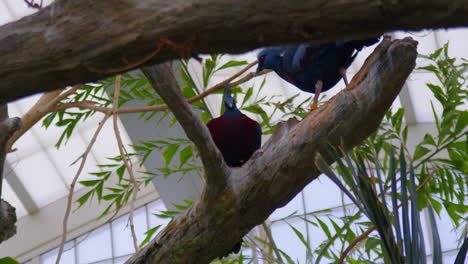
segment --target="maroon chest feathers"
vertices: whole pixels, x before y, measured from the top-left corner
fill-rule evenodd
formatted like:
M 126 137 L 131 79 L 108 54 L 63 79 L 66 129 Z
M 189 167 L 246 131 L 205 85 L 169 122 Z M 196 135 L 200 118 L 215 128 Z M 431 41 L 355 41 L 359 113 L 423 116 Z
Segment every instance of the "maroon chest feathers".
M 207 125 L 214 141 L 220 151 L 221 151 L 227 162 L 234 160 L 244 161 L 248 159 L 254 151 L 260 147 L 260 138 L 261 136 L 259 130 L 258 123 L 243 114 L 241 114 L 236 116 L 226 115 L 211 120 Z

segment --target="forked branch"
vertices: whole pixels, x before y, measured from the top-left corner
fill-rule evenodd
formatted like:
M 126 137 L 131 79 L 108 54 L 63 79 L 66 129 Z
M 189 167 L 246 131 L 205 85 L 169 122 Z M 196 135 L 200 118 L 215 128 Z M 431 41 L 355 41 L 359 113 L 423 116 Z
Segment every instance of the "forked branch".
M 335 146 L 341 145 L 347 150 L 360 143 L 377 129 L 385 113 L 389 108 L 415 65 L 417 42 L 410 38 L 392 41 L 386 37 L 369 57 L 360 71 L 354 77 L 349 86 L 331 99 L 327 103 L 311 113 L 301 122 L 291 120 L 279 126 L 268 142 L 258 151 L 240 168 L 232 168 L 224 189 L 215 198 L 207 195 L 212 187 L 211 183 L 207 182 L 202 198 L 197 201 L 181 216 L 171 223 L 152 241 L 128 260 L 127 264 L 155 263 L 162 264 L 194 263 L 201 264 L 208 263 L 215 257 L 227 251 L 252 228 L 261 223 L 277 208 L 283 206 L 288 202 L 309 183 L 321 174 L 313 161 L 318 152 L 324 153 L 324 144 L 329 143 Z M 173 111 L 188 111 L 184 100 L 171 98 L 178 91 L 166 88 L 157 91 L 173 90 L 164 96 Z M 189 113 L 175 114 L 180 122 L 195 121 Z M 192 136 L 200 150 L 204 149 L 197 137 Z M 181 101 L 185 103 L 182 108 L 177 104 Z M 207 131 L 203 126 L 198 133 Z M 194 127 L 191 123 L 183 128 Z M 210 139 L 207 145 L 213 145 Z

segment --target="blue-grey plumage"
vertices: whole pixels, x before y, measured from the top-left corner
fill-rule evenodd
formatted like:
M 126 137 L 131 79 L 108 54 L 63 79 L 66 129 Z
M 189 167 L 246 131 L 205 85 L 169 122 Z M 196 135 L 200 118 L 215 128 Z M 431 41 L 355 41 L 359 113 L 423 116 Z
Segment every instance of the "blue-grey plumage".
M 377 42 L 379 38 L 372 38 L 364 40 L 337 41 L 319 44 L 310 44 L 290 45 L 266 48 L 258 54 L 258 63 L 257 72 L 266 69 L 270 69 L 274 71 L 282 78 L 304 91 L 308 92 L 315 93 L 314 104 L 317 103 L 320 92 L 330 90 L 342 77 L 347 85 L 346 70 L 351 64 L 360 50 L 365 46 L 369 46 Z

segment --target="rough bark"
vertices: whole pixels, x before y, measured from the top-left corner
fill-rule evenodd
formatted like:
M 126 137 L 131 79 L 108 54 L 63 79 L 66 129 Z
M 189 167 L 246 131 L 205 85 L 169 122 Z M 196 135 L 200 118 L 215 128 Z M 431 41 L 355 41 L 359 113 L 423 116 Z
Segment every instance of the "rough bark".
M 16 234 L 16 225 L 15 225 L 17 220 L 16 215 L 16 209 L 9 204 L 9 203 L 2 199 L 0 199 L 0 244 L 4 241 L 10 238 Z
M 21 118 L 9 118 L 8 112 L 8 108 L 6 104 L 0 104 L 0 243 L 5 240 L 16 234 L 16 225 L 15 227 L 16 219 L 15 209 L 7 202 L 2 199 L 2 187 L 4 172 L 4 164 L 6 159 L 7 149 L 7 142 L 14 132 L 21 128 Z
M 392 41 L 387 38 L 375 49 L 362 68 L 354 77 L 349 86 L 300 122 L 294 119 L 280 125 L 270 139 L 243 167 L 219 171 L 227 181 L 215 198 L 207 193 L 214 186 L 207 185 L 199 200 L 181 216 L 171 223 L 148 245 L 128 260 L 126 264 L 143 263 L 208 263 L 215 257 L 228 250 L 253 227 L 261 223 L 277 208 L 283 206 L 320 174 L 314 163 L 317 153 L 322 152 L 325 143 L 339 144 L 347 150 L 360 143 L 370 134 L 377 129 L 386 111 L 391 105 L 415 65 L 417 42 L 408 39 Z M 192 126 L 181 123 L 187 134 L 194 133 L 187 130 Z M 167 102 L 169 106 L 177 107 L 177 104 Z
M 202 53 L 238 53 L 262 46 L 285 43 L 355 38 L 381 34 L 391 30 L 414 30 L 468 25 L 468 0 L 408 0 L 404 1 L 342 0 L 295 0 L 245 1 L 213 0 L 114 0 L 100 1 L 78 0 L 56 0 L 53 4 L 30 16 L 0 27 L 0 60 L 2 64 L 0 71 L 0 98 L 4 101 L 9 101 L 34 93 L 62 88 L 66 86 L 99 79 L 137 67 L 143 63 L 152 64 L 179 57 Z M 164 45 L 170 40 L 180 45 Z

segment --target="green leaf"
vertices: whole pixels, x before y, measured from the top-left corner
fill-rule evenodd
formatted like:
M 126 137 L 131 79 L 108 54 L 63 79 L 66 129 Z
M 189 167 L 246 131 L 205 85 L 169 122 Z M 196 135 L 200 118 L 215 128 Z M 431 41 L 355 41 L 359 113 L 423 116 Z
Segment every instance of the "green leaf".
M 179 168 L 183 166 L 192 156 L 192 146 L 188 145 L 190 146 L 187 146 L 183 149 L 180 151 L 179 155 L 180 163 Z
M 247 91 L 244 97 L 243 101 L 241 105 L 242 106 L 249 100 L 253 93 L 253 87 L 250 87 Z
M 454 222 L 457 227 L 459 226 L 459 223 L 462 218 L 462 215 L 466 214 L 468 211 L 468 206 L 461 204 L 452 203 L 452 202 L 445 200 L 447 201 L 443 201 L 444 207 L 446 208 L 447 212 Z
M 435 98 L 443 105 L 445 105 L 447 101 L 447 99 L 444 93 L 444 92 L 440 86 L 428 83 L 426 84 L 432 92 Z
M 457 121 L 454 132 L 457 134 L 464 130 L 468 123 L 468 111 L 459 111 L 459 115 Z
M 400 133 L 401 129 L 402 120 L 405 112 L 404 108 L 399 108 L 396 113 L 392 116 L 391 121 L 392 125 L 394 126 L 396 131 L 399 133 Z
M 96 187 L 96 194 L 99 201 L 102 199 L 103 190 L 104 186 L 104 182 L 102 180 Z
M 304 235 L 298 230 L 293 226 L 290 224 L 288 224 L 292 230 L 293 230 L 296 235 L 304 245 L 308 251 L 309 249 L 310 251 L 310 246 L 309 244 L 304 237 Z
M 406 144 L 407 140 L 408 128 L 408 126 L 405 126 L 402 133 L 403 142 Z
M 44 118 L 43 123 L 42 123 L 45 128 L 47 128 L 51 125 L 57 114 L 57 112 L 54 112 L 46 116 L 46 118 Z
M 140 248 L 147 243 L 148 243 L 153 235 L 154 234 L 157 232 L 162 225 L 158 225 L 158 226 L 152 228 L 145 232 L 146 237 L 145 238 L 140 244 L 139 246 Z
M 296 264 L 288 254 L 287 254 L 283 251 L 279 249 L 279 251 L 281 254 L 282 255 L 285 257 L 288 263 L 289 264 Z M 280 263 L 282 263 L 281 261 Z
M 232 60 L 224 64 L 215 71 L 219 71 L 227 68 L 233 67 L 240 66 L 248 64 L 248 62 L 246 61 L 238 61 Z
M 101 181 L 102 180 L 88 180 L 86 181 L 80 181 L 79 183 L 83 185 L 83 186 L 90 187 L 95 185 Z
M 122 195 L 123 194 L 114 193 L 113 194 L 109 194 L 102 196 L 102 199 L 107 201 L 112 200 L 113 200 L 118 197 Z
M 243 110 L 256 114 L 262 114 L 266 112 L 258 105 L 249 105 L 251 106 L 246 106 L 248 107 L 243 108 Z
M 123 190 L 123 189 L 108 187 L 106 187 L 106 189 L 112 192 L 117 193 L 124 191 Z
M 64 126 L 74 121 L 74 119 L 65 119 L 61 120 L 57 122 L 56 121 L 56 126 Z
M 106 178 L 111 175 L 111 171 L 103 171 L 101 172 L 93 172 L 88 174 L 93 175 L 94 175 L 94 176 Z M 106 166 L 104 165 L 100 165 L 100 166 L 97 167 L 104 167 Z M 109 165 L 105 167 L 110 167 L 112 165 Z
M 427 65 L 429 66 L 419 67 L 418 69 L 430 71 L 434 73 L 438 72 L 437 68 L 435 67 L 437 66 L 431 65 Z
M 442 47 L 436 50 L 431 54 L 429 56 L 430 59 L 434 60 L 438 58 L 443 50 L 447 47 L 445 46 L 443 47 Z
M 208 120 L 209 122 L 212 118 L 211 114 L 205 111 L 204 110 L 201 114 L 200 118 L 201 118 L 204 123 L 208 123 Z
M 330 238 L 332 237 L 328 227 L 324 222 L 317 217 L 314 218 L 316 218 L 318 222 L 321 227 L 322 231 L 324 231 L 328 239 L 332 239 Z
M 439 215 L 440 217 L 440 213 L 442 208 L 442 204 L 438 201 L 434 199 L 431 197 L 429 197 L 431 204 L 433 208 L 436 212 L 438 216 Z
M 442 263 L 442 255 L 441 242 L 438 230 L 434 212 L 433 208 L 430 205 L 427 210 L 428 210 L 429 220 L 429 225 L 431 228 L 431 232 L 430 232 L 432 239 L 432 243 L 433 251 L 432 249 L 433 255 L 433 259 L 432 263 Z
M 168 166 L 171 162 L 174 156 L 178 149 L 179 149 L 180 145 L 174 144 L 170 144 L 165 150 L 162 155 L 162 159 L 165 161 L 165 165 Z
M 19 264 L 21 263 L 17 261 L 11 257 L 5 257 L 0 259 L 0 264 Z
M 425 155 L 430 152 L 430 149 L 427 148 L 422 146 L 423 145 L 418 145 L 415 150 L 413 157 L 413 160 L 417 160 Z
M 92 197 L 92 196 L 95 191 L 94 189 L 90 191 L 85 194 L 78 199 L 77 202 L 79 203 L 79 207 L 80 207 L 85 204 L 87 200 L 91 197 Z
M 436 146 L 436 144 L 432 136 L 433 135 L 427 134 L 425 134 L 424 138 L 422 143 L 424 144 L 428 144 L 431 145 Z
M 124 173 L 126 168 L 125 165 L 121 165 L 116 171 L 117 176 L 118 174 L 119 180 L 120 182 L 123 178 Z
M 369 237 L 366 242 L 365 247 L 366 252 L 370 252 L 369 251 L 377 248 L 380 243 L 380 240 L 372 237 Z
M 202 76 L 203 78 L 203 87 L 207 87 L 208 83 L 209 80 L 213 72 L 214 68 L 216 65 L 217 57 L 211 57 L 213 58 L 205 60 L 205 64 L 203 66 Z

